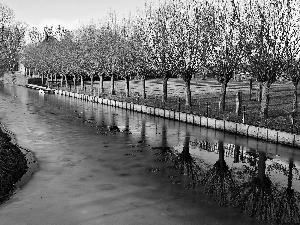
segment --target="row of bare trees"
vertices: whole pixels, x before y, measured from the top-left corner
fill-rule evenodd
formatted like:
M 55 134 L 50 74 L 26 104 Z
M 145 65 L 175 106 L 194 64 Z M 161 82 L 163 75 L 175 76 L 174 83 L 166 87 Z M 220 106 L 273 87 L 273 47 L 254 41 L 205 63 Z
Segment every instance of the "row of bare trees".
M 26 28 L 25 24 L 20 22 L 15 21 L 14 12 L 7 6 L 1 3 L 0 4 L 0 72 L 10 70 L 14 70 L 18 66 L 19 54 L 21 49 L 24 44 L 24 40 Z
M 300 77 L 299 44 L 300 36 L 299 11 L 297 5 L 298 0 L 215 0 L 189 0 L 185 1 L 175 0 L 166 0 L 155 6 L 151 4 L 146 4 L 144 9 L 136 12 L 135 16 L 118 20 L 115 14 L 110 13 L 107 19 L 99 23 L 86 25 L 77 30 L 69 31 L 62 29 L 47 28 L 43 35 L 34 30 L 30 30 L 31 44 L 27 45 L 24 51 L 24 63 L 26 67 L 34 68 L 41 74 L 48 76 L 59 76 L 66 79 L 71 76 L 75 80 L 82 79 L 89 77 L 93 87 L 93 80 L 97 75 L 100 80 L 99 90 L 103 91 L 103 76 L 110 77 L 112 81 L 111 92 L 115 92 L 113 82 L 116 75 L 126 80 L 127 95 L 129 95 L 129 80 L 133 77 L 137 77 L 143 80 L 145 98 L 145 80 L 150 74 L 163 79 L 163 101 L 167 100 L 167 86 L 169 78 L 175 76 L 183 79 L 186 87 L 186 105 L 191 106 L 191 97 L 190 84 L 192 77 L 201 74 L 216 78 L 221 85 L 220 102 L 220 110 L 225 110 L 225 99 L 228 82 L 239 72 L 247 72 L 259 82 L 261 101 L 261 118 L 268 118 L 268 110 L 270 98 L 269 91 L 272 84 L 282 75 L 293 81 L 295 97 L 293 110 L 297 110 L 297 88 Z

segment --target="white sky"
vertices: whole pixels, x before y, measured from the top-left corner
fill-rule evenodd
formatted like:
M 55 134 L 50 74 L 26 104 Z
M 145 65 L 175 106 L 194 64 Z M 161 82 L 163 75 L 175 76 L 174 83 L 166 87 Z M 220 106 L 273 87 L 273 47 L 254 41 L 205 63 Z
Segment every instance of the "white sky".
M 73 29 L 74 28 L 82 23 L 86 23 L 92 20 L 96 22 L 100 19 L 103 19 L 112 10 L 116 12 L 120 17 L 123 16 L 127 17 L 130 12 L 135 13 L 137 8 L 143 8 L 145 4 L 145 0 L 0 0 L 0 2 L 10 7 L 15 12 L 16 19 L 27 23 L 32 26 L 38 27 L 40 29 L 47 25 L 49 26 L 53 25 L 56 26 L 59 24 L 69 29 Z

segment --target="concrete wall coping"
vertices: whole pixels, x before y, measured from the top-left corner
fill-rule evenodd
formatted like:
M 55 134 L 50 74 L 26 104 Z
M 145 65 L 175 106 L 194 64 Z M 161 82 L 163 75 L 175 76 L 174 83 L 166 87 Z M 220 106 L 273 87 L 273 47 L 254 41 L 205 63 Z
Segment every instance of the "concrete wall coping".
M 171 110 L 166 110 L 149 106 L 117 101 L 106 98 L 104 98 L 93 96 L 85 95 L 83 99 L 86 100 L 93 99 L 93 102 L 97 102 L 101 104 L 109 105 L 151 115 L 158 116 L 167 119 L 171 119 L 200 126 L 222 131 L 233 133 L 237 135 L 241 135 L 278 144 L 288 145 L 294 147 L 300 147 L 300 135 L 259 127 L 254 126 L 246 124 L 232 122 L 232 121 L 221 120 L 193 114 Z M 53 93 L 58 94 L 64 94 L 59 90 L 57 90 Z M 82 95 L 77 95 L 75 94 L 71 96 L 81 98 Z

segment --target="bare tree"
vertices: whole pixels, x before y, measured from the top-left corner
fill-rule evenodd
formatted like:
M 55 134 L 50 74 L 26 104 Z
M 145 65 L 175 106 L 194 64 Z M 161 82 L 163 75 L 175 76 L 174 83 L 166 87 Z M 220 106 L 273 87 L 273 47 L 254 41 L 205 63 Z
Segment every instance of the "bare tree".
M 285 26 L 284 21 L 287 16 L 286 4 L 284 0 L 267 0 L 262 2 L 257 0 L 251 1 L 249 0 L 248 5 L 246 18 L 248 23 L 247 32 L 247 39 L 245 43 L 247 50 L 247 59 L 249 63 L 249 72 L 254 75 L 254 76 L 260 84 L 262 90 L 261 97 L 262 95 L 261 104 L 261 118 L 264 119 L 268 118 L 268 113 L 270 97 L 269 92 L 271 85 L 275 82 L 277 77 L 281 75 L 283 70 L 283 59 L 285 51 L 285 45 L 284 45 L 286 33 L 284 27 Z
M 293 92 L 294 92 L 293 106 L 292 108 L 293 112 L 298 111 L 298 96 L 297 98 L 298 90 L 298 86 L 300 79 L 300 32 L 299 34 L 300 26 L 299 22 L 300 16 L 300 11 L 298 6 L 297 8 L 298 1 L 292 0 L 286 1 L 287 13 L 286 20 L 282 22 L 286 25 L 284 26 L 285 32 L 285 65 L 284 70 L 288 78 L 292 81 L 294 88 Z
M 119 52 L 118 50 L 119 56 L 118 54 L 119 62 L 119 66 L 118 70 L 121 77 L 125 79 L 126 85 L 126 96 L 129 97 L 130 93 L 130 80 L 134 75 L 136 72 L 136 65 L 137 61 L 136 52 L 137 51 L 136 46 L 134 42 L 133 35 L 134 35 L 133 30 L 133 26 L 131 18 L 127 19 L 123 19 L 122 24 L 120 35 Z
M 14 18 L 14 11 L 4 4 L 0 3 L 0 70 L 17 70 L 18 65 L 20 58 L 20 52 L 24 44 L 24 40 L 26 28 L 26 23 L 16 22 Z
M 193 76 L 202 68 L 206 66 L 210 47 L 210 41 L 214 38 L 212 37 L 213 21 L 213 13 L 211 4 L 206 1 L 200 2 L 195 0 L 181 1 L 178 0 L 173 2 L 175 9 L 174 17 L 171 23 L 172 38 L 170 39 L 173 47 L 176 63 L 176 69 L 179 76 L 184 80 L 186 89 L 186 105 L 191 107 L 191 96 L 190 83 Z
M 151 7 L 150 9 L 146 7 L 144 11 L 138 12 L 137 16 L 133 22 L 133 30 L 132 39 L 134 48 L 135 60 L 135 64 L 136 76 L 142 80 L 143 89 L 143 93 L 142 95 L 145 100 L 146 96 L 146 81 L 147 77 L 153 73 L 154 69 L 153 67 L 154 63 L 153 61 L 154 57 L 152 49 L 148 41 L 148 36 L 150 27 L 149 20 L 147 22 L 148 14 L 151 14 Z
M 119 71 L 118 72 L 119 64 L 118 51 L 119 46 L 118 46 L 120 38 L 120 27 L 117 20 L 116 15 L 115 13 L 111 12 L 109 15 L 109 17 L 105 31 L 105 43 L 104 41 L 105 46 L 103 54 L 104 54 L 104 70 L 107 75 L 111 77 L 111 94 L 115 94 L 115 77 Z
M 239 2 L 235 0 L 229 1 L 219 1 L 215 4 L 214 8 L 214 20 L 215 36 L 214 40 L 211 40 L 211 54 L 208 65 L 209 71 L 210 76 L 216 77 L 218 81 L 221 85 L 221 89 L 219 105 L 220 110 L 225 110 L 225 100 L 228 82 L 233 78 L 234 74 L 238 67 L 243 57 L 243 38 L 244 38 L 242 30 L 243 28 L 243 23 L 240 19 L 240 7 Z
M 162 101 L 165 102 L 167 101 L 167 83 L 172 74 L 174 66 L 173 49 L 170 39 L 172 35 L 170 24 L 173 18 L 175 11 L 173 4 L 165 1 L 160 4 L 158 8 L 156 9 L 149 8 L 149 11 L 147 21 L 148 25 L 147 28 L 150 29 L 146 32 L 149 34 L 148 38 L 148 42 L 153 52 L 154 59 L 153 62 L 154 62 L 153 66 L 157 72 L 159 77 L 162 77 L 163 81 L 163 94 Z

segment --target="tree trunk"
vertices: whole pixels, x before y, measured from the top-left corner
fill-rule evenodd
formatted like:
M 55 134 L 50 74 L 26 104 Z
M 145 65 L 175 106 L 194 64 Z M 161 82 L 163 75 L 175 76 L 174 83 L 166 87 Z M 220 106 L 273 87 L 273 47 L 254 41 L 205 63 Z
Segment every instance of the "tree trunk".
M 44 83 L 44 76 L 45 75 L 41 74 L 42 86 Z
M 53 74 L 51 72 L 50 76 L 51 78 L 51 82 L 50 87 L 53 88 Z
M 83 76 L 80 76 L 81 80 L 81 89 L 83 90 L 84 89 L 84 85 Z
M 258 179 L 263 182 L 265 178 L 266 174 L 265 176 L 266 160 L 266 153 L 264 152 L 259 152 L 258 170 Z
M 90 93 L 93 93 L 93 75 L 91 75 L 90 78 L 91 82 L 90 87 Z
M 75 89 L 76 91 L 76 76 L 73 76 L 74 91 Z
M 221 85 L 221 90 L 219 102 L 219 110 L 221 111 L 225 111 L 225 100 L 226 96 L 227 82 L 223 82 Z
M 49 74 L 47 72 L 47 80 L 46 83 L 48 89 L 49 87 L 49 85 L 50 81 L 49 83 L 50 78 L 49 80 Z
M 104 85 L 103 87 L 104 78 L 104 74 L 100 74 L 99 76 L 100 80 L 99 85 L 99 90 L 101 94 L 104 93 L 104 87 L 103 89 Z
M 267 119 L 268 117 L 268 111 L 270 98 L 269 94 L 270 84 L 266 82 L 262 84 L 262 89 L 261 106 L 261 119 Z
M 259 84 L 257 96 L 257 101 L 260 102 L 261 102 L 262 98 L 262 85 L 260 82 Z
M 65 75 L 65 87 L 68 88 L 68 84 L 67 75 Z
M 187 79 L 185 80 L 186 90 L 186 104 L 185 104 L 186 106 L 191 107 L 191 96 L 190 83 L 191 79 Z
M 249 80 L 249 98 L 250 102 L 252 99 L 253 85 L 253 80 L 251 77 Z
M 60 80 L 61 84 L 60 86 L 62 89 L 63 85 L 63 76 L 61 74 L 61 79 Z
M 298 111 L 298 103 L 297 94 L 297 90 L 298 82 L 293 82 L 294 87 L 294 91 L 292 92 L 294 92 L 293 101 L 293 111 L 296 112 Z
M 242 91 L 238 91 L 236 95 L 236 114 L 240 116 L 241 114 L 242 116 Z
M 143 88 L 143 98 L 146 99 L 146 78 L 144 77 L 142 78 Z
M 165 102 L 167 101 L 167 89 L 168 81 L 168 77 L 165 76 L 163 79 L 163 96 L 162 101 Z
M 126 85 L 126 97 L 129 97 L 129 88 L 130 84 L 129 86 L 130 77 L 128 76 L 125 77 Z
M 112 74 L 111 77 L 111 95 L 115 95 L 115 87 L 114 84 L 115 86 L 114 79 L 114 74 Z

